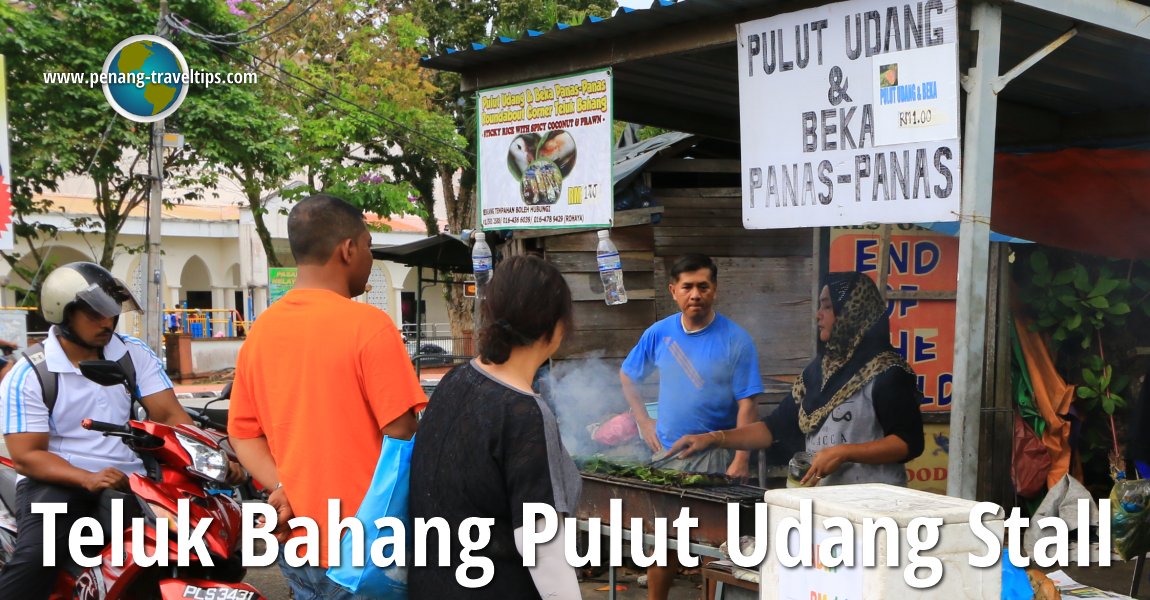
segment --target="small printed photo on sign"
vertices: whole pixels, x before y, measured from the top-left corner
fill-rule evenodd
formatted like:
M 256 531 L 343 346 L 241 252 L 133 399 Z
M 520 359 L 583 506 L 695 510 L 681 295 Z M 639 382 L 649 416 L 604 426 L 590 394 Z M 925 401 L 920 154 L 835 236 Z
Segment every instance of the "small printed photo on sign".
M 893 87 L 898 85 L 898 63 L 881 65 L 880 70 L 879 84 L 881 88 Z
M 568 176 L 574 168 L 577 154 L 574 138 L 566 130 L 557 130 L 542 136 L 533 133 L 520 135 L 513 139 L 508 150 L 507 163 L 512 175 L 519 181 L 522 200 L 525 205 L 555 204 L 561 196 L 564 178 Z

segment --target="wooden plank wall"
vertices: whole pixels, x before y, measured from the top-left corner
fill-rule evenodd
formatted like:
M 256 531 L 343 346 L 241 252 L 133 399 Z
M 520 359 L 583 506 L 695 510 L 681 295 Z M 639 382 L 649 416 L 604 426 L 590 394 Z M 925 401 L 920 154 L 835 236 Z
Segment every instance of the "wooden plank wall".
M 661 221 L 655 228 L 655 253 L 657 257 L 676 256 L 690 252 L 700 252 L 715 257 L 812 257 L 813 229 L 751 230 L 743 228 L 740 188 L 689 188 L 667 189 L 654 189 L 653 194 L 664 208 Z
M 814 317 L 812 284 L 817 266 L 813 257 L 814 234 L 812 229 L 748 230 L 742 226 L 740 190 L 735 188 L 654 189 L 654 194 L 665 209 L 661 222 L 655 227 L 655 280 L 666 283 L 670 267 L 679 256 L 688 252 L 701 252 L 715 259 L 720 275 L 716 309 L 746 329 L 755 341 L 760 358 L 760 369 L 764 377 L 777 376 L 788 380 L 799 373 L 811 358 L 813 347 L 811 322 Z M 664 292 L 656 295 L 656 317 L 661 318 L 677 312 L 678 308 L 664 286 Z
M 594 231 L 543 238 L 545 257 L 559 267 L 572 291 L 574 303 L 575 330 L 565 340 L 556 357 L 562 359 L 598 357 L 620 364 L 642 333 L 655 319 L 655 289 L 653 284 L 654 236 L 650 224 L 613 229 L 610 237 L 620 252 L 629 302 L 620 306 L 607 306 L 604 301 L 603 290 L 595 255 L 598 240 Z
M 811 358 L 810 322 L 813 312 L 808 278 L 812 271 L 811 259 L 806 257 L 753 258 L 731 257 L 713 257 L 719 269 L 719 280 L 716 310 L 734 321 L 751 335 L 759 355 L 760 371 L 764 378 L 774 376 L 788 379 L 802 371 Z M 680 311 L 668 292 L 656 299 L 657 318 L 663 318 Z M 664 257 L 656 261 L 655 275 L 658 280 L 667 281 L 670 268 L 676 257 Z

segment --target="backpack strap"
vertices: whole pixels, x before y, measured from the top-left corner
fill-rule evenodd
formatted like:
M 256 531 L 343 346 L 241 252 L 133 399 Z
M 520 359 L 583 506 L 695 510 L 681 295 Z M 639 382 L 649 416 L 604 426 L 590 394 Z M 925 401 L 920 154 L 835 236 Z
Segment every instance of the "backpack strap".
M 139 396 L 139 390 L 137 386 L 136 369 L 129 350 L 127 346 L 129 343 L 117 334 L 125 346 L 125 352 L 121 358 L 116 361 L 126 374 L 128 382 L 135 394 Z
M 49 370 L 46 363 L 46 358 L 43 343 L 36 343 L 25 350 L 22 354 L 32 367 L 42 390 L 42 400 L 51 416 L 58 394 L 58 375 Z
M 50 371 L 47 366 L 43 343 L 38 343 L 28 347 L 22 354 L 29 361 L 40 384 L 42 392 L 42 400 L 51 416 L 58 397 L 58 374 Z M 125 347 L 125 353 L 117 362 L 125 372 L 130 386 L 138 394 L 135 366 L 130 353 Z M 133 412 L 132 419 L 136 416 Z
M 128 347 L 128 342 L 123 339 L 123 337 L 116 334 L 125 345 L 125 352 L 121 358 L 117 360 L 127 377 L 128 384 L 132 390 L 131 397 L 140 395 L 137 380 L 137 372 Z M 137 406 L 143 410 L 143 405 L 135 400 L 130 398 L 130 419 L 136 419 L 140 417 L 137 413 Z M 146 408 L 143 411 L 146 419 Z

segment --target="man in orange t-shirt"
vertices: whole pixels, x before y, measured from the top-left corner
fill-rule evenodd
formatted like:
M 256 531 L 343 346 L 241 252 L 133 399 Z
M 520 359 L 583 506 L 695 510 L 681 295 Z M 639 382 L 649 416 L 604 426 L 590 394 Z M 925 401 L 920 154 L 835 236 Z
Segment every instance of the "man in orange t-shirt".
M 288 238 L 298 269 L 296 286 L 260 316 L 239 352 L 231 400 L 228 432 L 241 462 L 263 486 L 272 491 L 268 502 L 277 509 L 281 541 L 289 536 L 285 522 L 293 516 L 310 518 L 320 527 L 319 547 L 310 549 L 320 565 L 307 565 L 294 556 L 280 555 L 280 565 L 297 599 L 353 597 L 324 576 L 328 561 L 328 499 L 340 500 L 340 520 L 355 514 L 371 482 L 384 436 L 409 440 L 416 430 L 415 412 L 427 403 L 397 328 L 384 311 L 350 299 L 364 293 L 373 263 L 369 234 L 360 211 L 339 198 L 316 194 L 298 203 L 288 216 Z M 304 535 L 303 529 L 295 529 L 289 535 Z

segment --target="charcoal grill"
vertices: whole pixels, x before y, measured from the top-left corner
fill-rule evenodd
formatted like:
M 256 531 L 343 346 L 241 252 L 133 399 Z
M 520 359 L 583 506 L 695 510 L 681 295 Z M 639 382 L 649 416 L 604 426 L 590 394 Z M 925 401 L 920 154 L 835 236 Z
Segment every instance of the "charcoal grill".
M 653 518 L 667 518 L 668 534 L 672 535 L 671 523 L 685 506 L 690 509 L 690 515 L 698 520 L 698 526 L 691 530 L 690 542 L 715 548 L 727 539 L 727 504 L 739 504 L 740 535 L 754 534 L 754 505 L 763 499 L 765 488 L 742 484 L 684 487 L 649 483 L 639 479 L 582 472 L 583 485 L 582 496 L 576 515 L 581 521 L 597 516 L 605 527 L 610 524 L 610 500 L 617 498 L 622 500 L 623 527 L 628 529 L 632 518 L 643 518 L 645 535 L 653 533 Z

